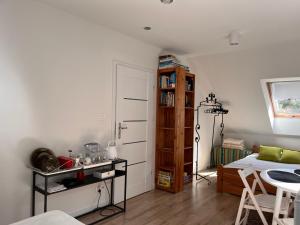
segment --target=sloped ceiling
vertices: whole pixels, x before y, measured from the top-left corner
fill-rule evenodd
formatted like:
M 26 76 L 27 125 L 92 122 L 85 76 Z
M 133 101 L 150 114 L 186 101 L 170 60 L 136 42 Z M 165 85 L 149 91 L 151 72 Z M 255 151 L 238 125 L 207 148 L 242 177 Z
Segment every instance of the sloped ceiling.
M 239 48 L 246 48 L 289 40 L 293 40 L 300 37 L 300 1 L 298 0 L 250 0 L 174 0 L 174 4 L 168 5 L 163 4 L 158 0 L 37 0 L 87 19 L 96 23 L 116 30 L 164 49 L 172 50 L 180 54 L 203 54 L 231 50 L 226 37 L 231 30 L 239 30 L 242 34 L 242 44 Z M 152 31 L 146 31 L 143 30 L 143 26 L 152 26 Z
M 202 76 L 209 81 L 211 87 L 211 91 L 215 92 L 218 98 L 224 102 L 225 106 L 230 112 L 225 118 L 225 132 L 273 135 L 272 127 L 269 120 L 266 106 L 260 82 L 260 79 L 290 77 L 298 77 L 300 74 L 300 41 L 293 41 L 295 42 L 283 43 L 276 45 L 272 45 L 262 48 L 257 48 L 250 50 L 243 50 L 236 52 L 194 57 L 189 60 L 200 80 Z

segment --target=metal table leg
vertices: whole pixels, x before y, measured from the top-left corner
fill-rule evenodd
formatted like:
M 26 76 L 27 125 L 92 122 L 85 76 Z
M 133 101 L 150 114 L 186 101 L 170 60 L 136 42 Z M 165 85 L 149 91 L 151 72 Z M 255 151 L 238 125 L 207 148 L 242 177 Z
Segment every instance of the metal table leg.
M 111 179 L 111 189 L 110 196 L 111 194 L 110 199 L 110 205 L 113 205 L 114 203 L 114 179 L 115 178 Z M 113 163 L 112 168 L 113 166 L 112 170 L 115 170 L 115 166 Z
M 35 214 L 35 192 L 36 178 L 36 174 L 33 170 L 32 177 L 32 199 L 31 212 L 31 216 L 34 216 Z
M 278 217 L 279 219 L 279 214 L 281 206 L 282 199 L 283 195 L 283 190 L 281 188 L 277 188 L 276 197 L 274 208 L 274 211 L 273 216 L 272 225 L 276 225 L 278 224 L 277 222 Z
M 48 178 L 46 175 L 45 180 L 45 188 L 44 203 L 44 212 L 47 212 L 47 195 L 48 191 L 47 193 L 48 189 Z
M 125 165 L 125 174 L 124 189 L 124 212 L 126 212 L 126 199 L 127 195 L 126 197 L 127 189 L 127 165 L 128 167 L 127 162 L 126 160 Z

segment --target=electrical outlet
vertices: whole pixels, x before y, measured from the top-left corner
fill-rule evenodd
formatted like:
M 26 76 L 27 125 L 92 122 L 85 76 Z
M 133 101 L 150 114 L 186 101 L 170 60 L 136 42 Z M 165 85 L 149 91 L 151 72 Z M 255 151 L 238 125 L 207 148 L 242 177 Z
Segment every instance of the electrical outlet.
M 100 193 L 104 188 L 105 190 L 105 187 L 104 182 L 103 184 L 102 182 L 98 184 L 96 188 L 96 191 Z
M 99 183 L 96 188 L 96 192 L 100 193 L 103 188 L 102 186 L 104 185 L 101 183 Z

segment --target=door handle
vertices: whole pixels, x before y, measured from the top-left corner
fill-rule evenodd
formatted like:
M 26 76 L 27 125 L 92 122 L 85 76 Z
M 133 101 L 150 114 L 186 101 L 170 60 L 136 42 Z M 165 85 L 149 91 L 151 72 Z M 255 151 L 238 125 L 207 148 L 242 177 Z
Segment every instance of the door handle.
M 125 124 L 121 124 L 123 123 L 119 122 L 118 127 L 118 139 L 121 139 L 121 136 L 122 130 L 127 129 L 128 129 L 127 125 Z

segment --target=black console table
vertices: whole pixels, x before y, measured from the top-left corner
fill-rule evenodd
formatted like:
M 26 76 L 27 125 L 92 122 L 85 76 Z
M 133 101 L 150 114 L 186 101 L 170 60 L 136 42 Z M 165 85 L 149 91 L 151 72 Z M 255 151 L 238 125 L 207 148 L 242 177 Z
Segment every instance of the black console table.
M 108 207 L 113 207 L 117 210 L 112 213 L 93 222 L 90 225 L 94 224 L 118 214 L 122 213 L 126 211 L 126 200 L 127 178 L 127 160 L 119 159 L 107 164 L 102 164 L 89 167 L 80 167 L 58 171 L 58 172 L 49 173 L 45 173 L 41 171 L 33 169 L 32 174 L 33 178 L 32 185 L 32 211 L 31 213 L 33 217 L 35 214 L 35 196 L 36 192 L 41 193 L 44 197 L 44 212 L 47 212 L 47 204 L 48 196 L 58 193 L 81 187 L 108 180 L 111 180 L 110 195 L 110 202 L 106 205 L 100 208 L 98 207 L 91 211 L 81 215 L 80 215 L 75 218 L 79 218 L 86 215 L 99 210 L 102 210 Z M 80 183 L 69 188 L 62 190 L 54 192 L 48 192 L 49 178 L 53 177 L 57 177 L 62 175 L 73 174 L 80 172 L 89 173 L 100 169 L 104 167 L 112 169 L 110 170 L 115 170 L 115 175 L 113 176 L 102 179 L 93 176 L 93 174 L 87 175 L 85 176 L 84 180 Z M 121 177 L 124 176 L 124 196 L 123 207 L 118 206 L 114 202 L 114 178 Z M 44 190 L 36 185 L 37 176 L 40 176 L 43 180 L 44 186 Z M 116 165 L 120 165 L 122 169 L 116 169 Z

